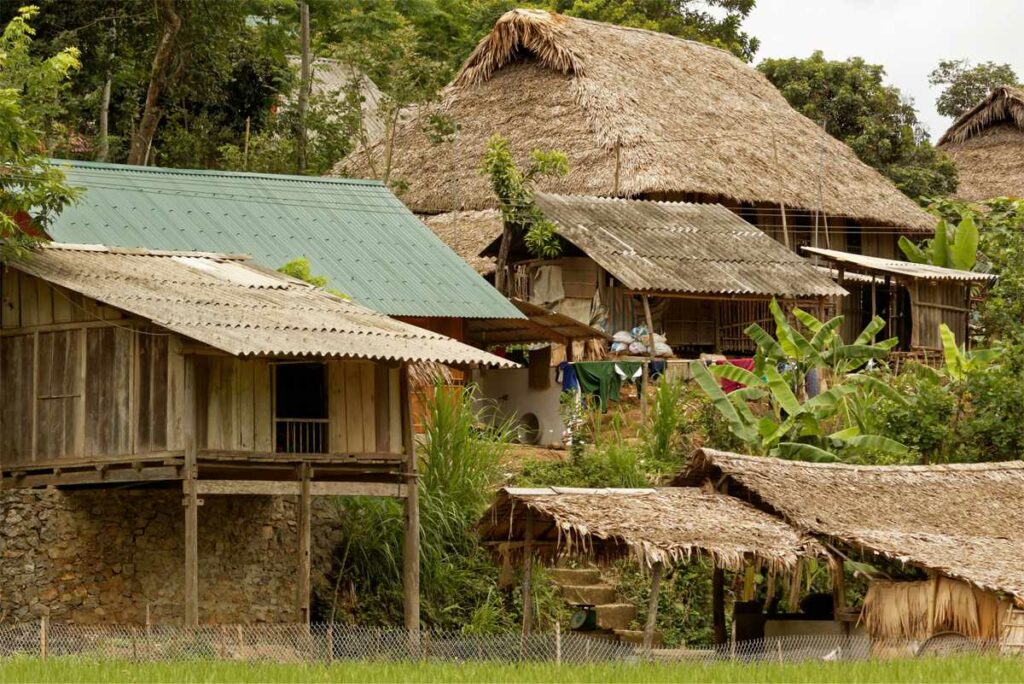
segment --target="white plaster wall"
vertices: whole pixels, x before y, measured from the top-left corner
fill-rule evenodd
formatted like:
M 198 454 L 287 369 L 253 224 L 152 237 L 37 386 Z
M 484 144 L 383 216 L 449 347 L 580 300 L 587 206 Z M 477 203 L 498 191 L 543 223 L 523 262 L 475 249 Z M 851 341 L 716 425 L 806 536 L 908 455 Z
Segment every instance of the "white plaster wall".
M 547 390 L 533 390 L 529 388 L 529 370 L 525 368 L 512 369 L 487 369 L 474 371 L 473 380 L 479 388 L 477 399 L 478 409 L 484 411 L 486 415 L 497 415 L 501 420 L 513 416 L 518 419 L 528 413 L 536 414 L 539 425 L 539 446 L 561 446 L 564 429 L 558 404 L 562 386 L 554 380 L 558 369 L 550 368 L 551 382 Z

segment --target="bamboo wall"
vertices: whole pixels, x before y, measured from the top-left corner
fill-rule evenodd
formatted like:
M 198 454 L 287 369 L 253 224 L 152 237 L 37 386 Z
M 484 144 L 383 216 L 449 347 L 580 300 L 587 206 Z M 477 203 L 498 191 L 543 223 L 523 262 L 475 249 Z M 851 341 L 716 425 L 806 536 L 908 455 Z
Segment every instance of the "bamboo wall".
M 184 339 L 118 310 L 15 271 L 3 271 L 0 328 L 0 467 L 8 470 L 19 466 L 104 461 L 132 455 L 158 455 L 183 449 Z M 271 360 L 200 354 L 196 363 L 197 407 L 197 440 L 200 450 L 265 453 L 274 451 Z M 329 450 L 333 453 L 401 452 L 398 368 L 370 362 L 328 361 L 327 367 L 329 396 Z
M 963 343 L 967 339 L 969 310 L 969 286 L 956 282 L 930 283 L 916 280 L 908 287 L 912 307 L 913 325 L 911 345 L 912 349 L 943 349 L 938 327 L 943 323 L 947 324 L 953 332 L 958 343 Z

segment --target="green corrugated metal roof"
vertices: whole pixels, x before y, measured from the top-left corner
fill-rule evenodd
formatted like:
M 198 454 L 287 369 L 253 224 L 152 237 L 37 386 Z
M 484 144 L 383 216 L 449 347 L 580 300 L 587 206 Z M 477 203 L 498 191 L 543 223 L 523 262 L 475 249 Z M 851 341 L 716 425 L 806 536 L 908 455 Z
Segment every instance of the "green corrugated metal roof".
M 486 318 L 523 318 L 522 314 L 419 221 L 381 182 L 315 177 L 172 169 L 54 160 L 64 168 L 70 184 L 86 189 L 79 201 L 62 212 L 50 226 L 50 235 L 58 242 L 158 249 L 195 250 L 248 254 L 267 267 L 276 268 L 297 257 L 308 257 L 314 273 L 328 277 L 330 287 L 344 292 L 363 305 L 390 315 L 408 316 Z

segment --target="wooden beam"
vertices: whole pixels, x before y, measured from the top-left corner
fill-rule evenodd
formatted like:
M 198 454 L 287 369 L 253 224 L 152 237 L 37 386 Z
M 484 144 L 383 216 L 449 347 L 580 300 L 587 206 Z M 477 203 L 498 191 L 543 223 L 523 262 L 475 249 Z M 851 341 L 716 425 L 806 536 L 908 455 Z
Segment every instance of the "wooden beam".
M 534 512 L 532 508 L 527 507 L 525 518 L 525 527 L 523 555 L 522 598 L 523 613 L 522 636 L 524 643 L 530 637 L 532 625 L 532 577 L 534 526 Z
M 300 466 L 300 493 L 298 511 L 298 535 L 299 561 L 297 586 L 298 592 L 298 609 L 300 622 L 308 625 L 310 621 L 311 563 L 311 494 L 310 490 L 311 468 L 309 464 L 305 463 Z
M 310 453 L 306 454 L 232 450 L 202 449 L 197 452 L 199 457 L 205 460 L 263 462 L 270 462 L 280 464 L 297 464 L 303 462 L 332 463 L 373 463 L 377 462 L 392 463 L 400 463 L 405 460 L 402 454 L 387 452 L 345 453 L 340 452 L 324 454 Z
M 712 585 L 712 602 L 713 622 L 714 644 L 721 645 L 727 642 L 725 615 L 724 592 L 724 572 L 721 568 L 716 566 L 713 570 Z
M 405 628 L 414 635 L 414 640 L 418 639 L 420 624 L 420 527 L 418 501 L 418 467 L 415 449 L 415 439 L 413 423 L 411 387 L 409 375 L 409 363 L 404 363 L 400 370 L 400 394 L 402 405 L 402 435 L 407 491 L 404 508 L 403 571 L 403 607 Z
M 184 391 L 183 442 L 185 449 L 184 479 L 183 484 L 185 519 L 184 524 L 185 588 L 184 603 L 185 627 L 197 627 L 199 622 L 198 581 L 198 496 L 196 481 L 198 475 L 197 462 L 196 410 L 197 401 L 195 360 L 193 356 L 187 354 L 184 358 Z
M 271 496 L 300 496 L 302 492 L 302 481 L 218 479 L 216 480 L 196 480 L 196 487 L 199 495 L 248 495 Z M 373 496 L 399 498 L 405 498 L 408 488 L 405 484 L 380 482 L 324 482 L 310 481 L 309 486 L 310 496 Z
M 315 482 L 310 483 L 311 495 L 316 496 L 372 496 L 398 498 L 407 498 L 409 493 L 412 489 L 412 485 L 380 482 Z
M 651 575 L 651 591 L 649 599 L 648 610 L 643 639 L 643 645 L 644 649 L 649 650 L 652 648 L 656 626 L 658 609 L 658 604 L 663 565 L 661 562 L 655 562 L 652 568 Z
M 28 474 L 21 477 L 6 477 L 0 484 L 0 489 L 6 490 L 50 486 L 68 486 L 113 483 L 147 482 L 173 480 L 181 479 L 181 475 L 177 466 L 159 466 L 137 470 L 133 468 L 63 472 Z

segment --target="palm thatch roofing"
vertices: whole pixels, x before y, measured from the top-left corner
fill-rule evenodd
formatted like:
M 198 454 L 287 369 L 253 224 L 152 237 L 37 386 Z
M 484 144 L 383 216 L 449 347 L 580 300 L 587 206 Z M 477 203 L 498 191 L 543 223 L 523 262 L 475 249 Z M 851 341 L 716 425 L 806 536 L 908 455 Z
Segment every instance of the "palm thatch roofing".
M 487 179 L 478 172 L 488 139 L 498 132 L 506 137 L 523 167 L 533 149 L 561 150 L 568 156 L 570 171 L 564 178 L 542 180 L 539 190 L 567 194 L 630 197 L 669 193 L 681 193 L 814 210 L 820 206 L 828 215 L 850 217 L 867 225 L 893 226 L 906 230 L 932 232 L 934 220 L 876 171 L 859 160 L 852 150 L 792 108 L 764 76 L 726 51 L 666 34 L 568 17 L 539 10 L 518 9 L 505 13 L 468 58 L 436 107 L 422 108 L 417 118 L 397 127 L 391 177 L 409 184 L 401 199 L 416 213 L 429 214 L 492 208 L 496 203 Z M 371 173 L 364 154 L 357 152 L 335 166 L 338 175 L 366 176 Z M 458 123 L 458 133 L 440 142 L 427 117 L 440 112 Z M 370 152 L 383 157 L 387 146 L 381 143 Z
M 800 556 L 824 556 L 824 549 L 812 539 L 803 536 L 778 519 L 736 499 L 697 488 L 597 489 L 555 488 L 533 489 L 503 488 L 477 525 L 482 541 L 496 546 L 501 554 L 521 557 L 525 538 L 527 511 L 532 511 L 536 555 L 552 560 L 563 556 L 606 561 L 622 557 L 634 557 L 643 564 L 684 562 L 700 555 L 709 556 L 719 567 L 741 570 L 746 559 L 757 558 L 778 569 L 792 568 Z
M 1024 197 L 1024 89 L 1010 86 L 996 87 L 985 99 L 959 117 L 940 139 L 938 147 L 952 158 L 958 170 L 959 184 L 955 197 L 966 200 L 978 201 L 1001 196 Z
M 501 215 L 497 209 L 485 209 L 476 211 L 461 211 L 430 215 L 420 215 L 421 219 L 433 232 L 440 239 L 482 275 L 489 275 L 496 270 L 496 258 L 480 255 L 490 243 L 502 235 L 503 227 Z
M 861 466 L 790 461 L 703 449 L 696 453 L 691 467 L 673 482 L 682 486 L 709 481 L 727 483 L 729 494 L 743 498 L 761 508 L 778 514 L 800 530 L 971 583 L 979 588 L 1024 597 L 1024 462 L 915 466 Z
M 794 297 L 844 296 L 846 291 L 804 259 L 721 205 L 556 195 L 537 192 L 534 196 L 535 204 L 554 225 L 558 234 L 576 246 L 631 290 L 653 292 Z

